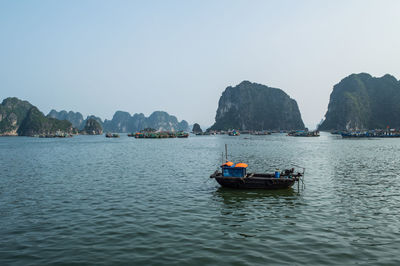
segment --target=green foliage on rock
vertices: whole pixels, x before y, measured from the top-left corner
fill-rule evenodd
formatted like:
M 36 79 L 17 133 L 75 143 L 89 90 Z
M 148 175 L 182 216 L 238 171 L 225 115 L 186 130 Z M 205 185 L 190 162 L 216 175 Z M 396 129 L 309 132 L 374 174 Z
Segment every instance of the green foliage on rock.
M 25 118 L 18 129 L 18 135 L 23 136 L 47 135 L 52 134 L 56 134 L 57 132 L 68 133 L 72 134 L 77 132 L 72 126 L 70 122 L 66 120 L 60 120 L 53 118 L 47 117 L 35 107 L 32 107 L 27 114 Z
M 390 75 L 386 75 L 380 78 L 373 77 L 365 72 L 358 74 L 353 74 L 345 78 L 335 85 L 331 94 L 327 112 L 324 120 L 319 127 L 319 130 L 335 130 L 358 129 L 373 129 L 390 127 L 395 128 L 400 127 L 400 82 Z
M 71 123 L 66 120 L 62 121 L 52 118 L 46 117 L 34 106 L 28 102 L 20 100 L 14 97 L 5 99 L 0 106 L 0 135 L 4 136 L 7 135 L 31 136 L 40 135 L 56 135 L 57 133 L 62 134 L 71 134 L 77 131 L 72 127 Z
M 195 133 L 202 133 L 203 132 L 199 124 L 197 123 L 196 122 L 193 126 L 192 132 Z
M 101 118 L 91 115 L 89 116 L 85 119 L 83 119 L 83 115 L 79 112 L 75 112 L 71 111 L 68 112 L 64 110 L 60 111 L 59 112 L 53 109 L 52 109 L 47 116 L 50 117 L 55 118 L 59 120 L 67 120 L 71 122 L 73 126 L 74 127 L 80 130 L 83 130 L 89 119 L 92 118 L 96 120 L 102 125 L 103 123 L 101 119 Z
M 105 120 L 103 126 L 103 127 L 106 132 L 119 132 L 123 133 L 132 132 L 137 132 L 142 130 L 146 128 L 153 128 L 160 131 L 187 131 L 189 127 L 188 123 L 184 120 L 180 121 L 174 116 L 162 111 L 156 111 L 152 113 L 149 117 L 145 117 L 142 113 L 138 114 L 130 115 L 130 113 L 121 111 L 116 111 L 112 119 L 113 120 Z
M 52 109 L 47 116 L 53 118 L 55 118 L 59 120 L 66 120 L 70 121 L 75 128 L 82 129 L 85 125 L 85 121 L 81 113 L 77 112 L 70 111 L 68 112 L 64 110 L 57 112 L 56 110 Z
M 234 87 L 227 87 L 220 98 L 214 125 L 208 130 L 227 130 L 231 129 L 246 130 L 281 130 L 304 129 L 304 126 L 298 106 L 295 100 L 290 98 L 285 92 L 280 89 L 270 87 L 260 84 L 245 81 Z
M 14 97 L 12 98 L 8 98 L 4 99 L 0 106 L 0 135 L 17 135 L 17 131 L 19 127 L 29 111 L 33 106 L 29 102 L 20 100 Z
M 90 118 L 86 120 L 86 124 L 82 132 L 82 134 L 95 135 L 99 135 L 103 134 L 102 126 L 101 125 L 99 121 L 98 121 L 94 118 Z

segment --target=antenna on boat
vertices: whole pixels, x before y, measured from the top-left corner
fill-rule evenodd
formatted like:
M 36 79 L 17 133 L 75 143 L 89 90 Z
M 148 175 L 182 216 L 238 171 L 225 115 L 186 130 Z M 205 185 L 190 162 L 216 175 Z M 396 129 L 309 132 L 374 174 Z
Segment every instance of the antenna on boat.
M 226 162 L 228 162 L 227 151 L 227 144 L 225 144 L 225 150 Z
M 303 167 L 293 164 L 293 166 L 297 167 L 302 169 L 302 172 L 300 178 L 299 176 L 298 185 L 298 192 L 300 189 L 300 180 L 302 184 L 302 189 L 305 189 L 304 177 L 306 168 L 304 167 Z

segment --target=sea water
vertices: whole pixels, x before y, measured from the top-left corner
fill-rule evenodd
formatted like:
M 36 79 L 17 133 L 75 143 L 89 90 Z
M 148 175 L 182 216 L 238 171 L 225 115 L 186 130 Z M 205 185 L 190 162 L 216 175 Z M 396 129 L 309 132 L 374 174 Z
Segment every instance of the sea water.
M 276 134 L 262 136 L 242 135 L 237 137 L 223 136 L 191 136 L 186 139 L 133 139 L 121 133 L 121 138 L 109 139 L 102 136 L 79 136 L 63 139 L 50 139 L 15 137 L 0 137 L 0 265 L 47 265 L 51 264 L 110 265 L 260 265 L 273 264 L 336 265 L 365 264 L 400 265 L 400 139 L 343 139 L 339 136 L 322 133 L 321 137 L 299 138 Z M 220 166 L 225 144 L 228 144 L 228 156 L 231 161 L 249 163 L 248 172 L 273 172 L 277 169 L 290 168 L 294 165 L 305 167 L 305 188 L 298 191 L 296 186 L 290 189 L 277 191 L 223 189 L 209 176 Z

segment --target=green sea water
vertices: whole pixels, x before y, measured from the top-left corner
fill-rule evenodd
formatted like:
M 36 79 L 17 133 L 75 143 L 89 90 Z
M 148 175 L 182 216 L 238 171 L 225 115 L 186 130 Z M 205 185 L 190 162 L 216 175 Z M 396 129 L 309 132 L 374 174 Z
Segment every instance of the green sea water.
M 192 136 L 187 139 L 134 139 L 122 134 L 120 139 L 108 139 L 103 136 L 79 136 L 67 139 L 48 139 L 17 137 L 0 137 L 0 265 L 366 265 L 400 265 L 400 139 L 342 139 L 338 136 L 323 133 L 319 138 L 298 138 L 277 134 L 266 136 Z M 284 169 L 294 164 L 306 167 L 305 189 L 298 192 L 296 187 L 284 191 L 238 190 L 222 189 L 210 176 L 218 167 L 225 144 L 228 144 L 229 158 L 235 162 L 249 163 L 249 172 L 272 171 L 276 168 Z

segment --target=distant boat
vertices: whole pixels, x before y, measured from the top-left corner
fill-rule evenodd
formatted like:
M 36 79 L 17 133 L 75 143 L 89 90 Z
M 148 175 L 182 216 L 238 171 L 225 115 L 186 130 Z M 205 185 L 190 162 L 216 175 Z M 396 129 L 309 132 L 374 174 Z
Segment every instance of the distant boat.
M 185 132 L 177 132 L 176 135 L 177 138 L 188 138 L 189 136 L 189 134 Z
M 300 137 L 319 137 L 320 135 L 318 130 L 314 131 L 305 131 L 301 130 L 303 131 L 292 131 L 287 134 L 287 136 Z
M 330 132 L 332 135 L 341 135 L 342 131 L 336 130 L 334 130 Z
M 260 136 L 265 135 L 271 135 L 271 132 L 267 131 L 255 131 L 250 134 L 252 135 Z
M 391 130 L 371 130 L 367 131 L 354 131 L 342 132 L 341 135 L 344 138 L 398 138 L 400 137 L 400 133 L 399 131 Z
M 150 131 L 142 131 L 131 135 L 135 137 L 140 139 L 145 138 L 155 139 L 162 138 L 188 138 L 190 134 L 182 131 L 177 132 L 165 131 L 160 132 Z
M 119 134 L 115 133 L 106 133 L 106 138 L 119 138 L 120 137 Z
M 229 136 L 240 136 L 240 133 L 238 131 L 234 130 L 229 132 Z

